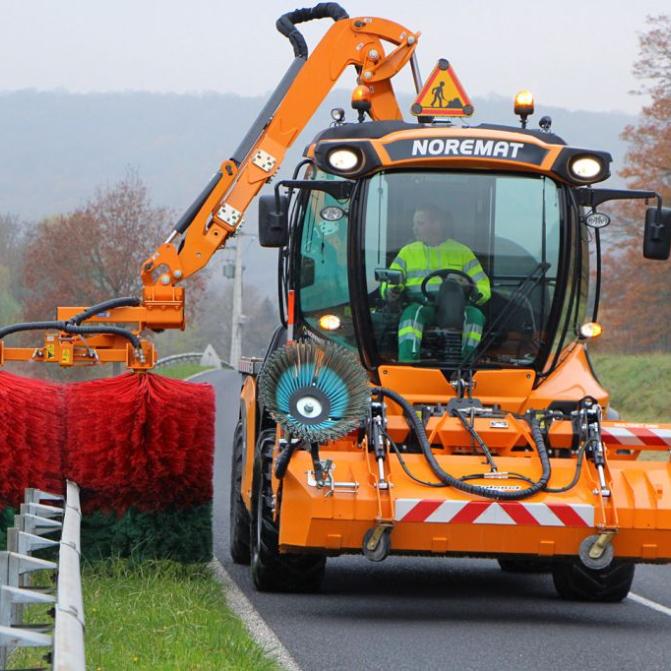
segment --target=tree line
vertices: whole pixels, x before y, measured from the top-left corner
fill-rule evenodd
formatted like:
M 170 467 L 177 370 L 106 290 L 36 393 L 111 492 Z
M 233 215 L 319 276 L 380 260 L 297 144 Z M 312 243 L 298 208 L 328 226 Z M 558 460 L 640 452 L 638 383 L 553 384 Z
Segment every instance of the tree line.
M 115 184 L 99 189 L 85 204 L 71 212 L 50 216 L 32 224 L 22 223 L 15 215 L 0 215 L 0 326 L 22 321 L 42 321 L 56 318 L 57 306 L 86 306 L 114 297 L 139 295 L 141 291 L 140 268 L 143 261 L 162 243 L 173 228 L 175 213 L 152 204 L 147 188 L 135 170 L 128 170 L 127 174 Z M 187 281 L 187 331 L 169 332 L 153 336 L 161 356 L 188 351 L 201 351 L 211 343 L 222 359 L 227 360 L 230 348 L 232 293 L 232 282 L 226 282 L 215 273 L 219 264 L 216 256 L 210 267 Z M 244 354 L 262 356 L 277 321 L 275 306 L 250 285 L 244 291 L 246 321 L 243 327 Z M 41 341 L 42 333 L 26 333 L 8 337 L 8 345 L 38 346 Z M 63 376 L 57 371 L 37 371 L 32 366 L 34 373 L 48 372 L 57 377 Z
M 642 237 L 645 206 L 639 203 L 618 207 L 616 221 L 608 228 L 613 229 L 607 237 L 609 244 L 605 262 L 602 320 L 606 329 L 602 347 L 612 350 L 638 352 L 671 350 L 671 262 L 649 261 L 642 258 Z M 630 188 L 655 190 L 660 193 L 667 207 L 671 207 L 671 15 L 662 15 L 648 18 L 650 29 L 640 37 L 640 55 L 634 66 L 634 73 L 641 82 L 639 93 L 650 95 L 650 103 L 642 108 L 638 123 L 627 127 L 622 134 L 629 147 L 622 175 Z

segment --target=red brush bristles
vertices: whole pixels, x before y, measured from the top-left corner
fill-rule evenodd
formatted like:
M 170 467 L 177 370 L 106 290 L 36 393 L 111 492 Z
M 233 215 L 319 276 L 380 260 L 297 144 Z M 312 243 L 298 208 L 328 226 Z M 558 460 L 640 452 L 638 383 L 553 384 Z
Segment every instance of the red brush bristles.
M 21 377 L 2 371 L 0 375 L 0 506 L 17 507 L 23 499 L 25 487 L 34 487 L 56 493 L 63 492 L 63 469 L 62 458 L 65 433 L 64 408 L 64 394 L 62 386 L 41 381 Z
M 80 484 L 86 508 L 121 512 L 130 507 L 145 511 L 156 511 L 171 506 L 182 508 L 209 502 L 212 497 L 212 469 L 214 442 L 214 393 L 209 385 L 187 383 L 149 374 L 137 375 L 129 374 L 121 377 L 71 385 L 67 389 L 66 417 L 67 429 L 67 476 Z
M 19 505 L 25 487 L 31 486 L 53 491 L 59 491 L 66 476 L 80 485 L 84 510 L 104 510 L 122 513 L 130 507 L 145 511 L 157 511 L 169 507 L 183 508 L 210 502 L 212 497 L 212 468 L 214 445 L 214 393 L 209 385 L 188 383 L 149 374 L 132 374 L 89 382 L 58 385 L 22 378 L 2 372 L 0 378 L 0 505 Z

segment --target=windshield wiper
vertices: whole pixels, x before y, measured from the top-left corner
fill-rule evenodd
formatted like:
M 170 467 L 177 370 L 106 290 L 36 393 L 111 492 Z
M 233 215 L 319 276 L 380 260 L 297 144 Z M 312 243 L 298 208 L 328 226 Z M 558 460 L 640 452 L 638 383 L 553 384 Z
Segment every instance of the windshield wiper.
M 544 277 L 551 264 L 546 262 L 539 262 L 532 270 L 520 283 L 510 295 L 504 307 L 499 313 L 489 326 L 484 333 L 480 346 L 469 355 L 461 366 L 471 368 L 476 365 L 493 342 L 496 336 L 496 329 L 499 329 L 507 325 L 510 319 L 518 310 L 507 310 L 508 306 L 523 299 L 527 299 L 533 290 Z

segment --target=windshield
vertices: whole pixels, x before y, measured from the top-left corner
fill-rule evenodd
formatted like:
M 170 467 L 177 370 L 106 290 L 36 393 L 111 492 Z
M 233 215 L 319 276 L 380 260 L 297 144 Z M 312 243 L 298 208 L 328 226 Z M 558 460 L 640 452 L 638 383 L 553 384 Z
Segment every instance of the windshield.
M 423 363 L 445 367 L 476 365 L 531 366 L 548 339 L 548 322 L 556 291 L 560 243 L 560 210 L 558 189 L 553 180 L 540 176 L 423 171 L 379 173 L 369 179 L 363 236 L 366 291 L 375 347 L 381 362 Z

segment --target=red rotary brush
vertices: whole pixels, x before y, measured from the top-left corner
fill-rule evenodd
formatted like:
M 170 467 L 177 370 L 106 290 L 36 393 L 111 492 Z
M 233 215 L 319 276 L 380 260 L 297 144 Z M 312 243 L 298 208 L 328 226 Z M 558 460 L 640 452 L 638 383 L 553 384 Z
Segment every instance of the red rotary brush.
M 34 487 L 59 494 L 63 488 L 62 456 L 65 432 L 64 413 L 64 395 L 62 386 L 42 381 L 21 377 L 0 370 L 0 509 L 9 506 L 17 509 L 22 500 L 25 488 Z
M 209 385 L 183 382 L 149 374 L 128 374 L 118 377 L 74 384 L 66 386 L 66 475 L 81 486 L 85 510 L 97 510 L 121 513 L 130 508 L 145 512 L 158 511 L 171 506 L 182 508 L 209 503 L 212 497 L 212 470 L 214 443 L 214 393 Z

